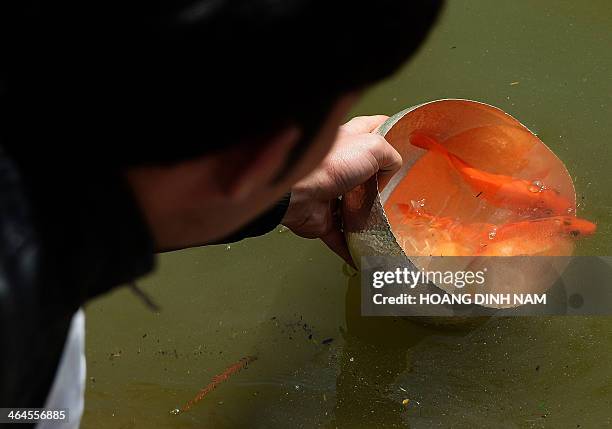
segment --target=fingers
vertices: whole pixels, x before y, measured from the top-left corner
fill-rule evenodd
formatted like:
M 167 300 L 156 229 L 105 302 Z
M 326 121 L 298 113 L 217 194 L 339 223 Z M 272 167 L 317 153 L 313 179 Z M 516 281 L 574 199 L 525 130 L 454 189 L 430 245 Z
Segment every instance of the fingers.
M 338 144 L 323 164 L 313 188 L 313 195 L 320 200 L 330 200 L 339 196 L 362 184 L 377 173 L 382 177 L 390 176 L 402 166 L 402 159 L 400 155 L 382 136 L 375 134 L 361 134 L 356 136 L 346 136 L 340 139 Z
M 370 152 L 376 160 L 378 165 L 378 174 L 390 174 L 394 173 L 402 167 L 402 158 L 398 151 L 392 146 L 381 136 L 372 136 Z
M 368 137 L 368 142 L 371 147 L 370 151 L 377 160 L 379 173 L 393 173 L 402 167 L 402 159 L 399 153 L 381 136 L 377 135 Z M 383 123 L 389 118 L 385 115 L 374 115 L 372 116 L 361 116 L 353 118 L 341 127 L 341 134 L 348 135 L 368 134 L 373 132 Z
M 329 203 L 329 220 L 330 229 L 321 236 L 322 241 L 335 253 L 343 259 L 350 265 L 355 268 L 355 265 L 352 260 L 345 237 L 341 229 L 340 201 L 337 199 Z
M 345 124 L 340 127 L 340 134 L 351 135 L 370 133 L 376 130 L 382 123 L 388 119 L 388 116 L 382 115 L 375 115 L 371 116 L 361 116 L 353 118 Z
M 338 255 L 345 261 L 354 268 L 356 268 L 351 256 L 344 236 L 342 232 L 338 229 L 334 229 L 322 237 L 321 236 L 322 241 L 335 253 Z
M 381 135 L 371 133 L 389 117 L 383 115 L 355 117 L 342 126 L 332 149 L 319 168 L 292 187 L 292 199 L 283 223 L 295 233 L 306 238 L 320 238 L 331 250 L 342 258 L 350 265 L 355 267 L 344 236 L 338 223 L 334 221 L 339 218 L 335 211 L 338 197 L 366 181 L 378 173 L 383 181 L 402 166 L 402 157 Z
M 370 134 L 370 138 L 373 140 L 371 144 L 370 152 L 376 163 L 377 170 L 373 173 L 377 175 L 379 189 L 383 189 L 387 184 L 395 172 L 396 172 L 401 168 L 403 161 L 401 156 L 397 150 L 392 146 L 381 136 L 374 134 Z

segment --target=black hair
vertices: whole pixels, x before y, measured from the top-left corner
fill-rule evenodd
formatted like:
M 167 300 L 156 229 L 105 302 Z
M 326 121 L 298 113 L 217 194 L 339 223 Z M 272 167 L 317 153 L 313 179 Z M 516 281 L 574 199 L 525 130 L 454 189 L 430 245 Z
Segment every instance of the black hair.
M 4 45 L 0 51 L 0 103 L 5 124 L 0 144 L 9 148 L 34 149 L 60 159 L 68 149 L 93 163 L 112 163 L 118 166 L 135 164 L 176 162 L 246 140 L 256 145 L 290 123 L 299 126 L 306 136 L 314 134 L 339 96 L 377 82 L 397 69 L 420 45 L 437 16 L 443 0 L 310 1 L 304 0 L 137 0 L 43 1 L 23 0 L 14 5 L 0 5 L 0 35 Z

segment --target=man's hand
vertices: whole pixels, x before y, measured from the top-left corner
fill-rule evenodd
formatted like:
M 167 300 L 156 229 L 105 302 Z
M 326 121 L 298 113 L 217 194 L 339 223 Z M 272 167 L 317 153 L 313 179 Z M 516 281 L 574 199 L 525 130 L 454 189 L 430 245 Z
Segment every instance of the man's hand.
M 402 163 L 401 156 L 383 137 L 372 132 L 388 118 L 379 114 L 378 116 L 356 117 L 340 127 L 335 143 L 329 153 L 318 168 L 293 186 L 289 206 L 282 223 L 298 235 L 307 238 L 320 238 L 336 253 L 354 267 L 343 235 L 340 229 L 337 213 L 338 207 L 338 197 L 366 181 L 375 174 L 392 174 L 400 168 Z

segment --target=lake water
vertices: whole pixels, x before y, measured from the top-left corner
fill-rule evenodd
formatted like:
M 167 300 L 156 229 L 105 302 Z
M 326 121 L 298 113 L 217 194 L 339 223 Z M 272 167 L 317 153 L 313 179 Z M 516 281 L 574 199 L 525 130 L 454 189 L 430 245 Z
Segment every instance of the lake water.
M 359 317 L 359 278 L 343 268 L 343 263 L 319 242 L 300 239 L 287 232 L 274 231 L 265 237 L 232 244 L 171 253 L 161 256 L 157 272 L 139 282 L 163 308 L 161 314 L 153 314 L 127 290 L 121 290 L 96 300 L 87 307 L 87 346 L 88 374 L 84 428 L 370 428 L 374 427 L 419 428 L 591 428 L 612 425 L 612 317 L 575 317 L 492 319 L 453 330 L 422 326 L 405 319 Z M 352 114 L 395 113 L 409 106 L 437 98 L 470 98 L 502 108 L 528 126 L 565 162 L 575 182 L 579 204 L 578 215 L 597 222 L 598 233 L 578 246 L 581 254 L 612 255 L 612 158 L 610 148 L 612 140 L 612 3 L 605 0 L 581 2 L 548 0 L 503 2 L 451 1 L 433 34 L 417 56 L 393 78 L 368 92 Z M 259 358 L 185 413 L 177 416 L 168 412 L 189 400 L 218 373 L 248 354 Z

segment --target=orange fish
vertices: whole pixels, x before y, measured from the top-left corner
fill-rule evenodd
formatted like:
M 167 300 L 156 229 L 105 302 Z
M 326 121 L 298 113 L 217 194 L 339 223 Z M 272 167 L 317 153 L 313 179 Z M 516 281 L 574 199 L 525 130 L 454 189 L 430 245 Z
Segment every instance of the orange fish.
M 420 209 L 415 208 L 411 205 L 399 203 L 396 207 L 400 214 L 398 222 L 394 222 L 394 233 L 398 239 L 398 243 L 409 256 L 424 256 L 428 255 L 441 256 L 470 256 L 476 254 L 481 248 L 481 243 L 488 232 L 494 229 L 496 225 L 485 223 L 474 223 L 464 224 L 455 219 L 448 217 L 440 217 L 434 216 Z
M 198 392 L 198 394 L 179 409 L 175 409 L 172 413 L 177 414 L 185 412 L 192 408 L 197 403 L 205 397 L 222 383 L 228 379 L 234 374 L 246 368 L 251 363 L 258 358 L 255 356 L 246 356 L 238 361 L 238 362 L 228 367 L 220 374 L 212 378 L 210 383 Z
M 586 220 L 571 216 L 555 216 L 550 217 L 504 224 L 489 233 L 489 241 L 483 241 L 477 254 L 483 256 L 505 256 L 528 255 L 570 255 L 572 251 L 572 239 L 593 234 L 596 229 L 596 225 Z
M 403 216 L 402 221 L 411 227 L 405 233 L 407 237 L 401 237 L 402 241 L 411 244 L 414 249 L 423 249 L 425 253 L 448 256 L 468 255 L 472 254 L 494 256 L 511 256 L 515 255 L 553 252 L 566 248 L 559 243 L 572 239 L 593 234 L 596 230 L 596 225 L 586 220 L 572 216 L 556 216 L 509 223 L 501 225 L 486 223 L 471 223 L 463 224 L 458 221 L 448 217 L 437 217 L 409 205 L 398 203 L 397 207 Z M 425 247 L 413 244 L 411 238 L 423 239 L 418 234 L 425 227 L 426 237 L 439 242 L 427 243 Z M 404 233 L 400 228 L 399 232 Z
M 504 175 L 491 173 L 475 168 L 450 152 L 432 137 L 420 132 L 413 132 L 410 136 L 410 141 L 412 145 L 438 153 L 445 157 L 471 188 L 485 199 L 495 206 L 517 209 L 541 209 L 556 215 L 567 214 L 572 205 L 569 200 L 559 195 L 557 191 L 545 188 L 538 180 L 533 182 Z
M 572 238 L 591 235 L 596 231 L 596 225 L 590 221 L 573 216 L 554 216 L 549 217 L 510 223 L 505 224 L 497 228 L 493 237 L 496 241 L 504 240 L 519 235 L 526 235 L 546 237 L 556 234 L 566 235 Z
M 449 217 L 439 217 L 431 215 L 423 210 L 414 208 L 413 205 L 398 203 L 397 207 L 402 215 L 402 222 L 410 222 L 412 227 L 425 226 L 429 228 L 438 229 L 446 231 L 450 239 L 460 243 L 464 243 L 476 240 L 483 236 L 483 233 L 487 232 L 497 227 L 493 224 L 483 223 L 472 223 L 464 224 L 456 220 Z

